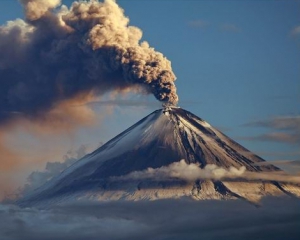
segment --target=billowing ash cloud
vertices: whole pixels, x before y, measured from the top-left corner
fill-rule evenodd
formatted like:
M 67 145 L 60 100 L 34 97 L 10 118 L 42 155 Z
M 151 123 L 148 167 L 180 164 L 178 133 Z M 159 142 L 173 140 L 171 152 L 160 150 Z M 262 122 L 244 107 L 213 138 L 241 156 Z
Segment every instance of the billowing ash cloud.
M 151 48 L 147 42 L 140 42 L 143 32 L 137 27 L 129 26 L 129 19 L 125 17 L 123 11 L 113 0 L 81 2 L 74 2 L 69 9 L 61 4 L 60 0 L 21 0 L 26 16 L 25 21 L 20 19 L 9 22 L 5 25 L 0 27 L 0 122 L 8 121 L 21 116 L 33 119 L 38 118 L 61 103 L 71 99 L 83 99 L 101 95 L 109 91 L 119 92 L 138 89 L 146 93 L 152 93 L 161 103 L 176 104 L 178 100 L 174 83 L 176 77 L 172 71 L 171 64 L 163 55 Z
M 228 179 L 236 179 L 257 180 L 276 181 L 296 183 L 300 183 L 300 176 L 288 174 L 282 171 L 270 172 L 254 172 L 246 171 L 246 168 L 243 166 L 239 169 L 231 166 L 229 169 L 227 169 L 211 164 L 206 165 L 203 169 L 199 167 L 199 165 L 193 163 L 189 164 L 186 163 L 185 160 L 180 160 L 182 161 L 171 163 L 170 165 L 157 168 L 149 168 L 145 170 L 132 172 L 126 175 L 112 178 L 114 180 L 125 179 L 123 180 L 132 179 L 160 179 L 177 178 L 182 179 L 186 181 L 192 182 L 196 180 L 203 179 L 211 179 L 215 180 Z

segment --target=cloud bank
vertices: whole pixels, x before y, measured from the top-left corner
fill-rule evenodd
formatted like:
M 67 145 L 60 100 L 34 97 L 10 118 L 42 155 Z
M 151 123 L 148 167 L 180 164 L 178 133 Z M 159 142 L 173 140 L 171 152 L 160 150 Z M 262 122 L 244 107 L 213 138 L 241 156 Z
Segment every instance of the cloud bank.
M 280 240 L 284 239 L 297 240 L 300 234 L 300 212 L 295 209 L 299 209 L 299 199 L 285 198 L 265 198 L 258 208 L 243 201 L 238 200 L 226 201 L 194 201 L 181 199 L 173 200 L 144 201 L 132 202 L 119 201 L 102 203 L 96 202 L 80 202 L 56 207 L 50 210 L 40 210 L 29 208 L 24 209 L 11 205 L 0 205 L 0 235 L 2 240 L 46 240 L 50 239 L 71 240 L 81 239 L 98 240 L 134 239 L 157 240 L 180 240 L 185 239 L 189 240 L 208 239 L 212 240 L 227 239 L 235 240 L 239 239 L 248 240 L 258 239 L 263 240 Z

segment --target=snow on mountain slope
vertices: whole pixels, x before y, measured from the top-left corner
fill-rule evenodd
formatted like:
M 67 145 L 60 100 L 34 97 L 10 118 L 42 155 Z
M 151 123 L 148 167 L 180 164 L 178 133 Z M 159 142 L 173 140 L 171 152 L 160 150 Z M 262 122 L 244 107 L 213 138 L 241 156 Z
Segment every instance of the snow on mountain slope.
M 19 202 L 24 205 L 33 205 L 42 202 L 62 202 L 70 198 L 95 198 L 100 200 L 119 199 L 128 199 L 132 200 L 145 199 L 152 200 L 162 198 L 189 196 L 198 199 L 207 199 L 212 198 L 217 199 L 240 198 L 255 200 L 264 195 L 276 195 L 289 193 L 293 195 L 300 195 L 300 191 L 295 187 L 296 191 L 288 191 L 293 188 L 286 183 L 285 190 L 279 183 L 271 182 L 247 183 L 235 181 L 226 182 L 207 180 L 190 183 L 176 179 L 169 181 L 144 180 L 120 181 L 109 181 L 113 177 L 123 176 L 135 171 L 140 171 L 150 168 L 156 169 L 184 159 L 187 164 L 196 163 L 202 168 L 209 164 L 224 168 L 234 167 L 238 169 L 243 166 L 250 172 L 263 172 L 280 171 L 274 165 L 257 165 L 262 159 L 232 140 L 200 118 L 181 108 L 169 107 L 153 112 L 114 138 L 92 153 L 87 155 L 67 169 L 58 176 Z

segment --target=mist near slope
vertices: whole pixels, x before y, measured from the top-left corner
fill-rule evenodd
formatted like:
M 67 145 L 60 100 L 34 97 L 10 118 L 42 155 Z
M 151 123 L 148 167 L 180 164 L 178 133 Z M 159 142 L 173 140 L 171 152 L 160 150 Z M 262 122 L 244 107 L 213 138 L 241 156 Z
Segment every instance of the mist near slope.
M 187 164 L 184 159 L 180 161 L 176 162 L 169 165 L 158 168 L 149 168 L 142 171 L 135 171 L 123 176 L 114 177 L 110 177 L 108 181 L 133 180 L 142 180 L 149 179 L 158 181 L 163 180 L 181 179 L 188 182 L 194 182 L 201 179 L 210 180 L 238 179 L 242 180 L 259 181 L 265 180 L 266 181 L 276 181 L 300 184 L 300 176 L 296 174 L 291 174 L 282 171 L 272 172 L 252 172 L 248 171 L 243 167 L 239 168 L 231 167 L 228 169 L 222 168 L 212 164 L 208 164 L 204 168 L 200 168 L 198 164 L 190 163 L 192 164 Z M 44 170 L 38 171 L 34 171 L 28 176 L 25 184 L 19 187 L 17 191 L 12 196 L 15 198 L 20 198 L 31 192 L 57 176 L 74 163 L 87 154 L 87 146 L 83 145 L 74 151 L 64 156 L 64 161 L 60 162 L 48 162 Z M 6 196 L 5 201 L 11 202 L 11 197 Z M 286 161 L 285 164 L 291 164 L 290 161 Z M 270 164 L 270 162 L 266 162 L 265 164 Z
M 11 186 L 11 180 L 17 177 L 11 174 L 7 178 L 8 181 L 2 181 L 0 185 L 0 201 L 9 203 L 13 202 L 17 199 L 21 198 L 25 195 L 30 193 L 50 180 L 54 177 L 58 175 L 64 170 L 80 159 L 91 151 L 92 147 L 88 145 L 80 145 L 77 149 L 73 149 L 69 150 L 66 154 L 62 156 L 62 161 L 56 161 L 46 162 L 44 170 L 36 170 L 31 172 L 23 181 L 19 181 L 13 186 Z M 97 147 L 101 146 L 103 143 L 99 143 Z M 5 180 L 5 175 L 0 177 Z M 8 191 L 2 191 L 6 189 Z
M 221 201 L 212 200 L 204 201 L 194 201 L 185 199 L 130 202 L 131 201 L 120 201 L 100 203 L 96 202 L 76 202 L 46 210 L 40 210 L 32 208 L 23 209 L 13 205 L 0 205 L 0 235 L 2 240 L 45 240 L 49 239 L 72 240 L 81 239 L 100 240 L 108 239 L 112 240 L 119 239 L 180 240 L 185 239 L 189 240 L 208 239 L 212 240 L 227 239 L 235 240 L 240 239 L 246 240 L 261 239 L 280 240 L 284 239 L 297 240 L 300 234 L 300 200 L 291 198 L 264 198 L 260 207 L 256 207 L 244 201 L 239 200 Z

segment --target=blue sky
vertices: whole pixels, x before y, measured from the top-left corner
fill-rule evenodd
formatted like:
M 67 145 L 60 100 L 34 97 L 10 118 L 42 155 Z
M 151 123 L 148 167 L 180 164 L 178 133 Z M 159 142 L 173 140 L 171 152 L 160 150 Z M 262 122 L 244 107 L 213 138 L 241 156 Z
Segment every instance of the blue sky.
M 118 0 L 118 4 L 125 10 L 125 14 L 130 18 L 130 25 L 136 26 L 143 30 L 143 38 L 153 47 L 164 54 L 172 63 L 173 70 L 177 77 L 176 84 L 180 100 L 179 105 L 204 119 L 244 146 L 268 160 L 300 159 L 300 125 L 299 121 L 300 117 L 300 28 L 300 1 L 241 1 L 237 1 L 139 0 Z M 42 154 L 48 155 L 39 161 L 27 161 L 31 164 L 30 168 L 40 168 L 48 161 L 56 160 L 70 149 L 77 149 L 82 143 L 94 147 L 101 142 L 105 142 L 160 106 L 152 96 L 137 96 L 132 94 L 126 98 L 147 102 L 146 106 L 141 107 L 125 106 L 114 106 L 109 112 L 97 104 L 93 107 L 99 117 L 99 121 L 93 126 L 80 128 L 70 133 L 63 133 L 53 136 L 38 136 L 22 126 L 11 130 L 7 137 L 7 146 L 13 149 L 17 149 L 28 158 Z M 1 0 L 0 5 L 0 22 L 3 26 L 6 21 L 23 18 L 20 4 L 15 0 Z M 63 0 L 69 7 L 72 1 Z M 35 154 L 30 150 L 35 148 Z

